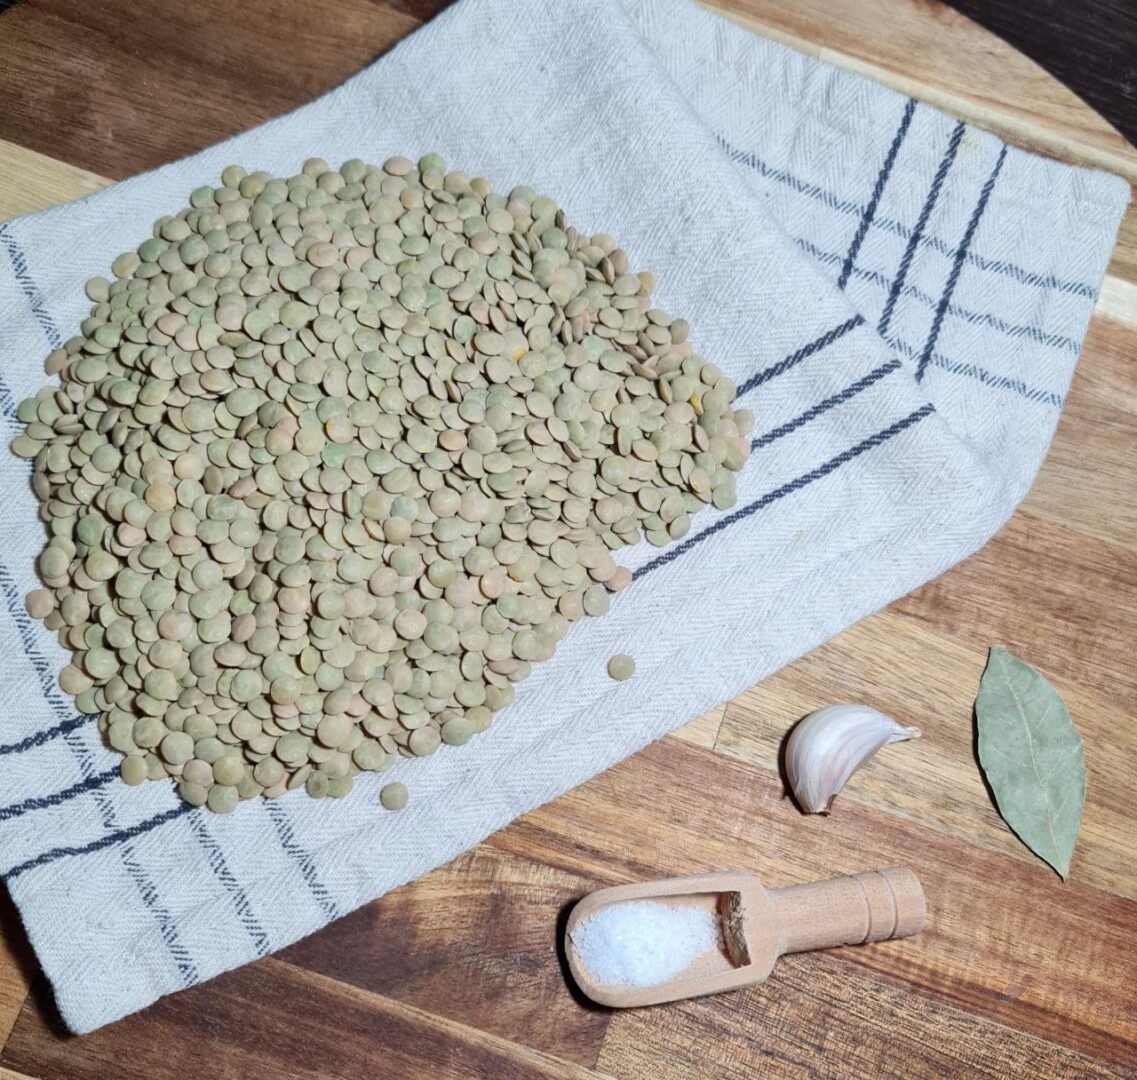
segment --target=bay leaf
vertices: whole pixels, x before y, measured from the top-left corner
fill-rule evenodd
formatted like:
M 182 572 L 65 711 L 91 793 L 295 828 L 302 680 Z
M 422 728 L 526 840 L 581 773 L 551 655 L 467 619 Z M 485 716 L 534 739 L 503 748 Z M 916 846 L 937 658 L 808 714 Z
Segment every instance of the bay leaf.
M 1086 784 L 1082 741 L 1072 722 L 1063 699 L 1043 675 L 998 645 L 991 647 L 975 704 L 980 764 L 995 797 L 999 813 L 1018 837 L 1065 879 L 1081 823 Z

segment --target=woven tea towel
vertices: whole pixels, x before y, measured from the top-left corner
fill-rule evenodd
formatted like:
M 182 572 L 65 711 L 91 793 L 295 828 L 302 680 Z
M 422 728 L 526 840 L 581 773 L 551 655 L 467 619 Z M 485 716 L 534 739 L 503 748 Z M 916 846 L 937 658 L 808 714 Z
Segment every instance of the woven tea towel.
M 1129 191 L 1118 178 L 1040 160 L 922 104 L 748 34 L 684 0 L 462 0 L 355 78 L 303 110 L 84 200 L 0 225 L 0 408 L 13 435 L 15 402 L 41 385 L 43 356 L 70 336 L 87 310 L 82 284 L 148 235 L 149 225 L 232 162 L 289 176 L 312 154 L 333 162 L 439 150 L 454 167 L 486 176 L 500 192 L 523 182 L 558 199 L 577 230 L 613 233 L 637 267 L 657 273 L 659 307 L 690 319 L 697 349 L 729 374 L 760 421 L 733 511 L 703 511 L 682 543 L 626 553 L 636 578 L 604 618 L 575 624 L 555 657 L 519 686 L 516 703 L 467 747 L 396 766 L 413 793 L 407 810 L 391 815 L 377 805 L 378 777 L 363 775 L 347 800 L 254 800 L 224 818 L 184 806 L 165 782 L 128 789 L 115 779 L 119 759 L 55 684 L 65 654 L 21 609 L 43 537 L 25 463 L 3 455 L 0 584 L 3 592 L 0 742 L 0 866 L 68 1025 L 81 1033 L 289 943 L 467 849 L 490 833 L 753 683 L 976 550 L 1006 520 L 1036 474 L 1055 426 Z M 604 672 L 613 652 L 634 654 L 638 676 L 617 685 Z

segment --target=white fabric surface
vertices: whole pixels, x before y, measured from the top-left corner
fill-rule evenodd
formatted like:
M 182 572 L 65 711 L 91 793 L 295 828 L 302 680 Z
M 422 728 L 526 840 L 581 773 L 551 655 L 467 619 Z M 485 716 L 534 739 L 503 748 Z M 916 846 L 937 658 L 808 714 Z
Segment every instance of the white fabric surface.
M 233 162 L 290 176 L 312 154 L 335 162 L 438 150 L 456 167 L 487 176 L 499 191 L 524 182 L 557 198 L 578 230 L 614 233 L 638 267 L 657 272 L 659 305 L 692 321 L 697 347 L 736 380 L 759 419 L 756 450 L 741 476 L 738 508 L 698 514 L 689 537 L 665 553 L 638 548 L 625 560 L 639 572 L 605 618 L 576 625 L 552 662 L 539 666 L 489 732 L 461 750 L 397 766 L 413 797 L 397 816 L 377 807 L 378 777 L 364 777 L 348 800 L 255 802 L 224 818 L 185 808 L 165 783 L 128 789 L 113 779 L 119 759 L 55 685 L 63 651 L 21 608 L 42 539 L 25 464 L 2 454 L 0 686 L 0 865 L 67 1024 L 81 1033 L 286 944 L 459 853 L 495 830 L 760 679 L 979 548 L 1006 519 L 1028 488 L 1051 438 L 1129 191 L 1120 179 L 1041 160 L 903 96 L 753 36 L 683 0 L 463 0 L 345 85 L 301 110 L 88 199 L 0 225 L 0 409 L 12 435 L 15 403 L 42 383 L 41 359 L 85 316 L 82 282 L 147 235 L 149 223 Z M 638 677 L 617 685 L 605 675 L 605 658 L 619 650 L 637 657 Z

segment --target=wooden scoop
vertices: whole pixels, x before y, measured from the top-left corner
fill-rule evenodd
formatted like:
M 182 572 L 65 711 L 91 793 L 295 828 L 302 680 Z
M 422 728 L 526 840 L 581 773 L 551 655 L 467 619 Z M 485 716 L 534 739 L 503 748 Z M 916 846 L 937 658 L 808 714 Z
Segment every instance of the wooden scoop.
M 585 896 L 573 909 L 566 924 L 565 951 L 575 982 L 590 999 L 610 1007 L 634 1007 L 696 997 L 759 984 L 768 977 L 777 958 L 784 954 L 905 937 L 918 933 L 925 923 L 926 905 L 922 887 L 912 870 L 897 867 L 780 889 L 766 889 L 751 873 L 732 871 L 660 880 L 604 889 Z M 583 922 L 609 904 L 648 900 L 674 907 L 689 906 L 716 913 L 721 921 L 723 947 L 698 956 L 685 971 L 663 983 L 646 987 L 598 982 L 585 967 L 573 942 L 573 933 Z

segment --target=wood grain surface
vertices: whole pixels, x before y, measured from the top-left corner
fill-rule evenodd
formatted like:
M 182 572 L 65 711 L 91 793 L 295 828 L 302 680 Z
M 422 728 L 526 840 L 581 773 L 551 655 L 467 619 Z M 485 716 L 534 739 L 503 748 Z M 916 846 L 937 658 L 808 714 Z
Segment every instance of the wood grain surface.
M 1001 533 L 972 559 L 661 742 L 514 824 L 458 859 L 275 956 L 180 994 L 84 1038 L 66 1037 L 7 898 L 0 906 L 0 1078 L 332 1077 L 527 1077 L 710 1078 L 1137 1077 L 1137 663 L 1137 214 L 1130 210 L 1050 455 L 1030 496 Z M 290 0 L 269 3 L 29 0 L 0 15 L 0 219 L 86 193 L 253 125 L 338 83 L 443 5 L 439 0 L 348 0 L 326 7 Z M 640 878 L 739 867 L 779 886 L 894 863 L 913 867 L 929 895 L 929 928 L 916 939 L 783 959 L 766 985 L 712 999 L 617 1014 L 587 1004 L 567 984 L 556 937 L 573 900 L 593 888 Z M 1061 85 L 1012 49 L 935 0 L 712 0 L 715 7 L 758 32 L 901 88 L 1045 154 L 1111 169 L 1137 181 L 1137 151 Z M 1043 670 L 1064 695 L 1085 743 L 1089 781 L 1084 823 L 1067 884 L 1029 854 L 997 817 L 974 760 L 972 702 L 989 643 L 1001 642 Z M 784 732 L 803 713 L 837 700 L 864 700 L 923 730 L 921 740 L 888 749 L 855 776 L 829 819 L 802 817 L 786 797 L 776 764 Z
M 1137 140 L 1137 6 L 1129 0 L 1087 0 L 1073 5 L 1063 0 L 1038 0 L 1026 5 L 1014 0 L 950 0 L 952 6 L 1023 51 L 1058 79 L 1076 89 L 1080 96 L 1105 116 L 1132 141 Z

